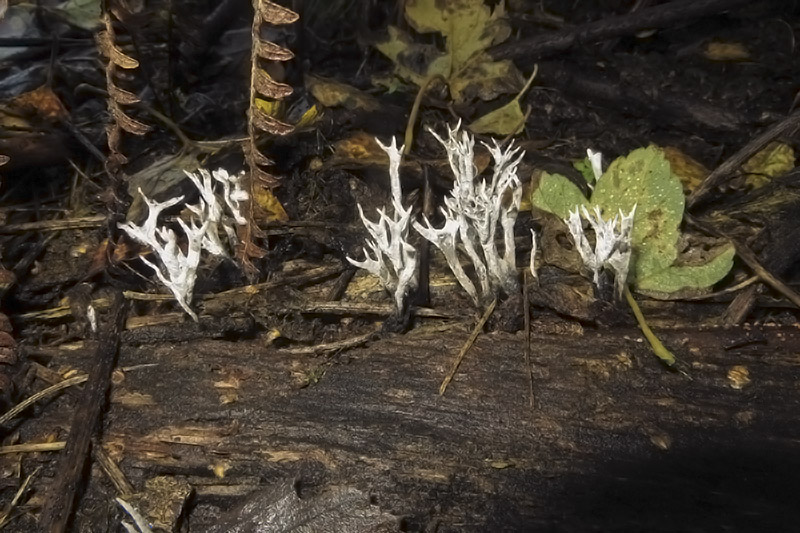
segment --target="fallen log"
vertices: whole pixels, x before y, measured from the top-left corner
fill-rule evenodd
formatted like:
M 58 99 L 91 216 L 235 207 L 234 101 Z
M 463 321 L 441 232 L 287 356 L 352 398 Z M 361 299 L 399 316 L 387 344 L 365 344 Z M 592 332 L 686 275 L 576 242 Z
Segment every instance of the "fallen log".
M 331 359 L 298 358 L 253 341 L 201 340 L 186 344 L 122 348 L 120 365 L 156 364 L 116 378 L 102 446 L 139 491 L 166 476 L 180 483 L 184 503 L 187 487 L 195 489 L 194 504 L 174 516 L 189 514 L 190 531 L 204 531 L 217 521 L 220 510 L 235 506 L 249 492 L 294 478 L 310 487 L 351 486 L 372 495 L 383 511 L 403 518 L 407 532 L 438 526 L 438 531 L 635 530 L 785 530 L 800 519 L 794 497 L 800 484 L 800 424 L 796 423 L 797 385 L 800 380 L 800 333 L 796 328 L 765 328 L 752 344 L 738 342 L 742 330 L 671 331 L 662 335 L 688 365 L 688 377 L 659 367 L 635 330 L 592 331 L 579 335 L 544 335 L 533 330 L 531 355 L 536 403 L 531 410 L 522 335 L 492 334 L 479 337 L 444 396 L 437 395 L 438 386 L 467 332 L 413 331 Z M 115 518 L 105 481 L 95 475 L 75 517 L 75 528 L 95 528 Z M 39 434 L 49 417 L 28 420 L 21 435 Z M 36 523 L 21 518 L 14 531 L 36 531 Z

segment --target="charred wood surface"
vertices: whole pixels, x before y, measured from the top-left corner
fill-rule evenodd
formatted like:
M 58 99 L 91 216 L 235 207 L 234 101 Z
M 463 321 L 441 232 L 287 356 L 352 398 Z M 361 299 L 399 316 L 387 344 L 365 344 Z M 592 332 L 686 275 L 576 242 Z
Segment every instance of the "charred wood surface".
M 532 357 L 536 408 L 529 408 L 528 372 L 523 357 L 523 335 L 493 334 L 481 337 L 469 353 L 444 397 L 435 394 L 467 332 L 411 332 L 332 359 L 292 357 L 258 343 L 203 340 L 187 344 L 123 348 L 119 365 L 158 364 L 129 373 L 116 383 L 102 444 L 138 489 L 155 476 L 169 475 L 191 484 L 196 492 L 190 531 L 206 531 L 221 510 L 232 507 L 247 493 L 291 477 L 316 486 L 349 485 L 374 495 L 383 510 L 405 518 L 406 531 L 421 531 L 439 524 L 439 531 L 720 531 L 786 530 L 800 519 L 794 499 L 800 487 L 800 424 L 796 423 L 800 332 L 794 328 L 765 328 L 756 343 L 740 342 L 741 329 L 664 333 L 664 339 L 687 363 L 689 377 L 660 367 L 634 330 L 605 330 L 576 335 L 533 335 Z M 92 520 L 93 513 L 108 513 L 106 483 L 96 477 L 75 524 Z

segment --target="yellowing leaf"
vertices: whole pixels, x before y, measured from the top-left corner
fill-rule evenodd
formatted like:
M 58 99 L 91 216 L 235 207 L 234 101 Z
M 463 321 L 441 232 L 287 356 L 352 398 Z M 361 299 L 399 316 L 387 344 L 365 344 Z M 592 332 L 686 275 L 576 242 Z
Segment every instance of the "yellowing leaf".
M 747 183 L 754 188 L 758 188 L 768 183 L 770 179 L 787 173 L 795 167 L 795 155 L 792 147 L 786 144 L 775 141 L 768 145 L 748 160 L 742 167 L 744 171 L 748 173 L 747 179 Z
M 362 131 L 356 131 L 349 137 L 336 142 L 334 146 L 334 154 L 337 161 L 342 162 L 344 161 L 357 162 L 365 164 L 376 164 L 383 165 L 388 164 L 388 157 L 384 151 L 378 145 L 374 137 Z
M 674 147 L 665 147 L 663 150 L 664 156 L 669 163 L 674 175 L 678 177 L 681 182 L 685 194 L 691 193 L 699 186 L 709 173 L 709 170 L 700 163 L 678 149 Z
M 491 46 L 508 39 L 510 32 L 502 2 L 492 10 L 481 0 L 407 0 L 405 10 L 406 19 L 411 27 L 421 33 L 439 32 L 444 36 L 444 51 L 433 45 L 416 43 L 409 35 L 394 27 L 389 27 L 389 38 L 375 46 L 395 63 L 395 71 L 398 76 L 419 86 L 435 75 L 440 75 L 447 80 L 451 96 L 456 102 L 462 102 L 478 97 L 484 100 L 490 100 L 503 93 L 515 92 L 521 84 L 521 75 L 510 61 L 493 61 L 484 51 Z
M 288 221 L 289 218 L 281 204 L 268 188 L 262 187 L 254 187 L 254 200 L 256 204 L 263 212 L 265 221 L 271 222 L 277 221 L 282 222 Z
M 320 104 L 326 107 L 342 106 L 348 109 L 361 109 L 367 111 L 374 111 L 379 108 L 379 104 L 377 100 L 370 95 L 365 93 L 350 85 L 333 80 L 315 76 L 307 76 L 306 81 L 306 86 L 314 97 Z
M 514 99 L 507 104 L 486 114 L 479 118 L 469 125 L 469 129 L 474 133 L 482 134 L 511 135 L 515 135 L 519 133 L 523 130 L 527 116 L 531 110 L 529 106 L 527 113 L 523 113 L 519 103 L 521 98 L 526 92 L 530 86 L 538 71 L 538 65 L 537 65 L 525 86 Z
M 712 42 L 707 45 L 703 55 L 708 59 L 714 61 L 728 62 L 735 61 L 745 61 L 751 58 L 747 49 L 741 43 L 731 42 Z
M 279 119 L 284 116 L 285 102 L 281 100 L 269 100 L 260 98 L 256 98 L 255 101 L 257 108 L 272 117 Z

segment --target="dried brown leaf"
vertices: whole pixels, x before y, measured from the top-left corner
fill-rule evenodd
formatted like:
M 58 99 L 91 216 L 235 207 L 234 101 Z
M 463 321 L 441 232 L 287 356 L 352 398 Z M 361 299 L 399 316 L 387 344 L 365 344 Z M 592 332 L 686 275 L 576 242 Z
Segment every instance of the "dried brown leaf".
M 256 0 L 256 9 L 263 22 L 277 25 L 294 23 L 299 17 L 299 15 L 293 11 L 268 0 Z
M 292 87 L 286 84 L 277 82 L 270 77 L 264 70 L 256 68 L 254 74 L 254 78 L 253 83 L 256 90 L 262 95 L 269 98 L 278 99 L 282 99 L 290 95 L 293 91 Z
M 266 186 L 272 187 L 278 185 L 278 179 L 274 176 L 270 174 L 262 169 L 256 167 L 251 175 L 251 179 L 254 183 L 253 188 L 257 186 L 255 183 L 259 183 Z
M 253 163 L 257 166 L 269 166 L 273 164 L 273 161 L 267 157 L 256 148 L 252 147 L 246 148 L 247 152 L 247 157 L 252 157 Z
M 252 106 L 250 112 L 250 117 L 253 124 L 260 130 L 277 135 L 285 135 L 289 133 L 293 130 L 292 126 L 279 120 L 263 111 L 256 106 Z
M 123 105 L 127 105 L 134 104 L 140 101 L 137 95 L 129 91 L 123 89 L 112 82 L 107 84 L 108 91 L 113 100 L 117 103 Z
M 104 30 L 97 33 L 97 41 L 99 49 L 103 55 L 109 58 L 109 59 L 114 65 L 124 69 L 134 69 L 139 66 L 139 62 L 133 58 L 127 55 L 114 44 L 108 31 Z
M 112 115 L 122 130 L 132 134 L 141 136 L 148 132 L 150 128 L 145 124 L 136 120 L 124 113 L 120 107 L 116 103 L 112 101 L 109 106 Z
M 291 51 L 274 43 L 261 39 L 257 39 L 254 44 L 255 48 L 255 53 L 259 58 L 276 61 L 287 61 L 292 59 L 294 55 Z
M 41 117 L 54 122 L 67 119 L 69 114 L 56 94 L 48 86 L 42 86 L 30 91 L 19 95 L 11 101 L 11 106 L 15 109 Z

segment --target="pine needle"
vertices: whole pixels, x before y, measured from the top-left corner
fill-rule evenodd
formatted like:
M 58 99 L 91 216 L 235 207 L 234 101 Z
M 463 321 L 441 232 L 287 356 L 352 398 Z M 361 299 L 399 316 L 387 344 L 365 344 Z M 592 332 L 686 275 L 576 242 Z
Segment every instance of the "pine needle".
M 443 395 L 447 388 L 447 387 L 452 380 L 466 353 L 473 344 L 482 330 L 486 322 L 493 312 L 496 306 L 497 301 L 495 298 L 485 311 L 478 322 L 473 329 L 468 339 L 459 352 L 454 362 L 452 369 L 444 379 L 439 390 L 439 396 Z

